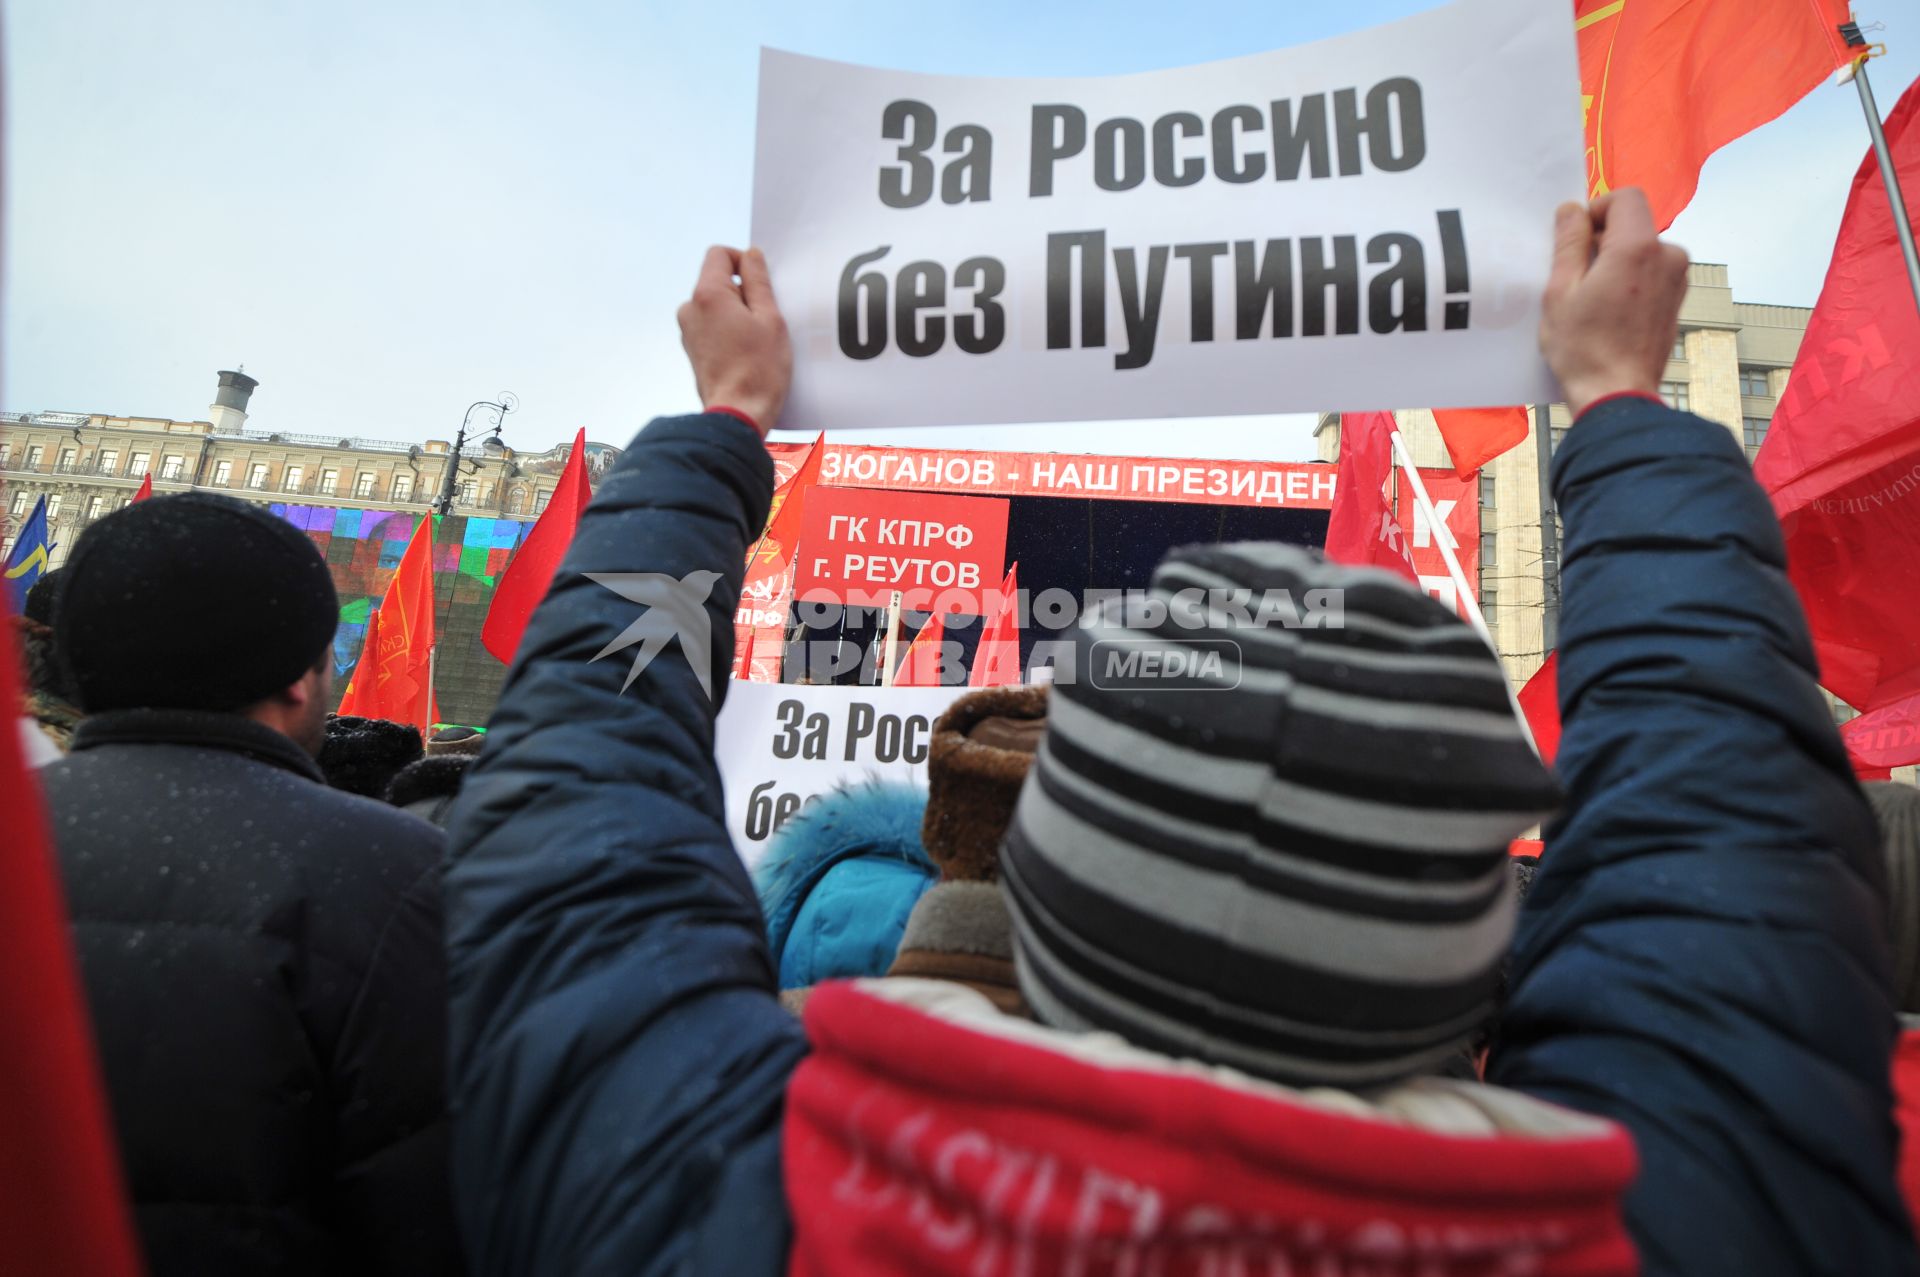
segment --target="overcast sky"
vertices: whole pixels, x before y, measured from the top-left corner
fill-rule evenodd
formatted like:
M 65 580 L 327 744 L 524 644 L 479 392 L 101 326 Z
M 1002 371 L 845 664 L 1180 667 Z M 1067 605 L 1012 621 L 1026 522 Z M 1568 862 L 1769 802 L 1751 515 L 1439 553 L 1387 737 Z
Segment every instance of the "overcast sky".
M 707 3 L 295 0 L 13 0 L 5 9 L 5 318 L 0 400 L 7 408 L 204 418 L 218 369 L 242 363 L 260 381 L 251 424 L 272 430 L 413 440 L 450 435 L 467 403 L 512 389 L 522 401 L 506 435 L 520 449 L 546 448 L 585 425 L 591 439 L 622 445 L 651 415 L 696 407 L 673 321 L 707 243 L 743 241 L 749 216 L 757 48 L 763 44 L 850 61 L 962 75 L 1094 75 L 1176 66 L 1304 42 L 1433 7 L 1422 0 L 1273 5 L 1270 0 L 978 0 L 974 3 Z M 1828 87 L 1714 159 L 1672 236 L 1701 260 L 1728 262 L 1741 300 L 1811 306 L 1819 290 L 1848 184 L 1868 141 L 1852 87 Z M 1240 420 L 863 433 L 863 442 L 1287 459 L 1312 455 L 1301 418 Z M 1861 14 L 1894 49 L 1873 67 L 1884 111 L 1920 71 L 1920 16 L 1887 0 L 1862 0 Z

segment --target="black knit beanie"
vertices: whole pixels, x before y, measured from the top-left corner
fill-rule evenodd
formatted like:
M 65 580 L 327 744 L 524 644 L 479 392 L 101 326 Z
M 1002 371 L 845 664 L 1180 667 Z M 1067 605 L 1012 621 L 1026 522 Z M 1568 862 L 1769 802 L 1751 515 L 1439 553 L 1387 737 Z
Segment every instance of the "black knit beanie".
M 186 493 L 137 502 L 96 522 L 81 537 L 63 571 L 66 578 L 55 624 L 55 651 L 72 674 L 80 708 L 89 714 L 128 708 L 179 708 L 229 712 L 248 706 L 299 680 L 326 655 L 338 623 L 338 602 L 329 570 L 317 547 L 300 530 L 261 507 L 214 494 Z
M 1157 569 L 1143 617 L 1116 601 L 1084 620 L 1076 635 L 1074 677 L 1054 684 L 1046 735 L 1002 849 L 1001 878 L 1014 920 L 1020 988 L 1038 1018 L 1060 1029 L 1111 1031 L 1149 1050 L 1226 1065 L 1289 1084 L 1362 1088 L 1394 1082 L 1440 1064 L 1487 1019 L 1516 914 L 1508 842 L 1557 806 L 1558 788 L 1524 739 L 1498 659 L 1451 611 L 1386 571 L 1342 567 L 1293 546 L 1242 543 L 1177 551 Z

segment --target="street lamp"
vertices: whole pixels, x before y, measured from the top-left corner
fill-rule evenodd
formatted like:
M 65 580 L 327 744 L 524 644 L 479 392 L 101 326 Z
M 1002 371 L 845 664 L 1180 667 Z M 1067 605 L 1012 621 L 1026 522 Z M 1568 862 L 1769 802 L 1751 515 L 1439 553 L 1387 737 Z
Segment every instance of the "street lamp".
M 449 462 L 446 469 L 440 494 L 435 506 L 437 515 L 445 516 L 451 513 L 456 483 L 459 473 L 471 415 L 477 409 L 485 407 L 496 410 L 495 421 L 482 442 L 483 450 L 496 455 L 505 449 L 499 437 L 505 415 L 515 410 L 519 400 L 510 392 L 503 392 L 498 401 L 477 401 L 468 407 L 456 437 Z

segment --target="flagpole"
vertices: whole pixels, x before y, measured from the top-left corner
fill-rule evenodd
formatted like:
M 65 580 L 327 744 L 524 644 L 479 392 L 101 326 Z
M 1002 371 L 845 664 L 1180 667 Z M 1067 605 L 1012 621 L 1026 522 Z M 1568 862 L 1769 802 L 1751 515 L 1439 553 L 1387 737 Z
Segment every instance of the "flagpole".
M 895 684 L 895 661 L 900 629 L 900 615 L 902 604 L 902 592 L 896 589 L 891 592 L 884 652 L 881 685 L 890 688 Z
M 1879 111 L 1869 81 L 1866 64 L 1871 53 L 1862 53 L 1853 65 L 1853 76 L 1886 190 L 1916 306 L 1920 308 L 1920 258 L 1896 168 L 1886 140 Z M 1849 43 L 1862 43 L 1856 26 Z
M 1560 553 L 1551 486 L 1551 407 L 1539 403 L 1533 413 L 1538 475 L 1543 588 L 1543 645 L 1545 654 L 1549 655 L 1557 649 L 1558 616 L 1560 607 Z
M 1390 437 L 1394 451 L 1421 513 L 1430 528 L 1454 584 L 1457 596 L 1463 603 L 1470 623 L 1498 660 L 1499 649 L 1488 628 L 1451 543 L 1451 533 L 1439 515 L 1414 464 L 1409 450 L 1399 429 L 1395 427 Z M 1516 719 L 1529 746 L 1539 755 L 1540 751 L 1510 681 L 1502 670 L 1502 681 Z

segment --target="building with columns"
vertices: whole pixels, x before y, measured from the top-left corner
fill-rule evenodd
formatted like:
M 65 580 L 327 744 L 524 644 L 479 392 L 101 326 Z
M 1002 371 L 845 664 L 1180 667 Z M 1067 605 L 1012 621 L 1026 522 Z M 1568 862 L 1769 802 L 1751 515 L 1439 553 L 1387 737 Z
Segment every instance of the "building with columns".
M 1693 262 L 1678 335 L 1659 389 L 1668 403 L 1725 425 L 1753 457 L 1764 440 L 1811 315 L 1811 309 L 1735 301 L 1727 266 Z M 1514 687 L 1522 686 L 1546 658 L 1543 628 L 1545 589 L 1541 534 L 1541 479 L 1535 438 L 1530 439 L 1490 462 L 1481 475 L 1480 603 Z M 1394 414 L 1419 466 L 1452 467 L 1429 410 L 1406 410 Z M 1326 414 L 1315 429 L 1320 458 L 1337 456 L 1338 416 Z M 1572 423 L 1565 404 L 1548 407 L 1550 438 L 1556 444 Z M 1537 426 L 1539 414 L 1530 410 L 1530 420 Z M 1853 713 L 1840 706 L 1842 720 Z
M 451 462 L 451 440 L 429 438 L 418 443 L 289 433 L 249 427 L 249 403 L 258 381 L 240 370 L 219 372 L 215 398 L 202 421 L 70 412 L 0 413 L 0 472 L 4 472 L 6 506 L 0 513 L 0 558 L 10 551 L 21 524 L 45 494 L 56 545 L 51 562 L 57 567 L 87 524 L 126 504 L 150 474 L 156 495 L 191 490 L 214 490 L 257 502 L 423 513 L 437 500 Z M 543 510 L 557 484 L 570 444 L 540 453 L 522 453 L 508 446 L 493 450 L 474 443 L 465 448 L 456 478 L 453 513 L 530 520 Z M 590 472 L 595 481 L 614 451 L 590 443 Z
M 454 458 L 450 441 L 430 438 L 418 443 L 289 433 L 252 427 L 248 410 L 257 380 L 237 370 L 219 372 L 215 397 L 202 420 L 49 412 L 0 414 L 0 471 L 4 471 L 4 506 L 0 506 L 0 558 L 10 553 L 22 525 L 42 496 L 47 500 L 53 541 L 52 566 L 61 566 L 87 525 L 128 503 L 150 475 L 156 496 L 193 490 L 218 492 L 270 506 L 314 540 L 329 564 L 340 597 L 341 617 L 333 648 L 340 692 L 359 658 L 368 618 L 421 518 L 433 512 Z M 555 490 L 572 448 L 571 442 L 536 454 L 475 444 L 457 459 L 452 510 L 436 529 L 433 551 L 438 638 L 434 681 L 442 715 L 450 722 L 485 723 L 506 670 L 478 641 L 498 577 Z M 586 463 L 590 482 L 596 482 L 619 451 L 589 442 Z

